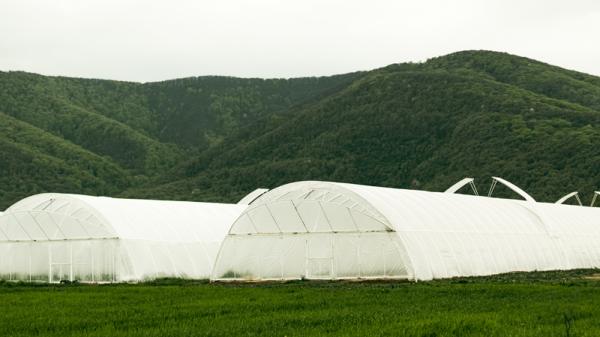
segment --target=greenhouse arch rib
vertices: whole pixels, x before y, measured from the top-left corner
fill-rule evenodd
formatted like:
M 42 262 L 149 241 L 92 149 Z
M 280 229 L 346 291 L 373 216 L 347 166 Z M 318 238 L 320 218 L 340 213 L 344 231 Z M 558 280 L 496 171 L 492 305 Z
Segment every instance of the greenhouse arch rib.
M 582 203 L 580 199 L 577 191 L 574 191 L 564 196 L 555 202 L 557 204 L 562 204 L 569 199 L 573 197 L 575 197 L 579 205 L 582 206 Z

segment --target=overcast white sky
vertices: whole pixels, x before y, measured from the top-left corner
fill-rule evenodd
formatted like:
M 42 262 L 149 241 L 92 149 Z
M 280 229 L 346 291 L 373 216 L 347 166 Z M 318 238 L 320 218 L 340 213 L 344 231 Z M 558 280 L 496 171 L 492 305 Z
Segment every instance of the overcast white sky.
M 400 1 L 371 0 L 365 1 L 343 0 L 171 0 L 167 1 L 99 0 L 0 0 L 0 70 L 22 70 L 44 74 L 140 81 L 154 81 L 182 77 L 206 75 L 228 75 L 246 77 L 290 77 L 324 75 L 371 69 L 398 62 L 423 61 L 428 58 L 466 49 L 485 49 L 509 52 L 600 76 L 600 1 L 596 0 L 488 0 L 420 0 Z

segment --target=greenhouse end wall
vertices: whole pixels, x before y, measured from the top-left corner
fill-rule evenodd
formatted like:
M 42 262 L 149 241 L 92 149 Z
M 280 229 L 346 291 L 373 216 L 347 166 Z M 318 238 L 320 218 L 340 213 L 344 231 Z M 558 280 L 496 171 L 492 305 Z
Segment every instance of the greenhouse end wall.
M 263 194 L 251 204 L 233 224 L 219 251 L 211 279 L 216 280 L 256 280 L 384 278 L 404 279 L 412 278 L 412 267 L 404 246 L 396 232 L 392 229 L 387 219 L 357 194 L 329 183 L 317 182 L 303 182 L 285 185 Z

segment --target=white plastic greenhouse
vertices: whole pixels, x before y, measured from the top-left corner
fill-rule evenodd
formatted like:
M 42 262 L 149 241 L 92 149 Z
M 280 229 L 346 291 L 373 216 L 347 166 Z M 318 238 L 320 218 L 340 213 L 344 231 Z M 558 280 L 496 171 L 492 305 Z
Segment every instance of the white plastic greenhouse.
M 0 219 L 0 279 L 53 282 L 64 280 L 92 282 L 135 281 L 160 277 L 205 278 L 210 276 L 219 247 L 231 225 L 248 205 L 243 205 L 166 201 L 122 199 L 63 194 L 39 194 L 24 199 L 11 206 Z
M 267 192 L 254 201 L 233 225 L 223 243 L 213 271 L 212 280 L 271 280 L 294 279 L 394 278 L 420 280 L 461 276 L 487 275 L 516 271 L 553 270 L 600 267 L 600 209 L 596 208 L 537 202 L 517 187 L 499 178 L 494 178 L 523 196 L 526 200 L 505 199 L 456 194 L 452 193 L 473 180 L 465 179 L 445 193 L 385 188 L 341 183 L 309 181 L 287 184 Z

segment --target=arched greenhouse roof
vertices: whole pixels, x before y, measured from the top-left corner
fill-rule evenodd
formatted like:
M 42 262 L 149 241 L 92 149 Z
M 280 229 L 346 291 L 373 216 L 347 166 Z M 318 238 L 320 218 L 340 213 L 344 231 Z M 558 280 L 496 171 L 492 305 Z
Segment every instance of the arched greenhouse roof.
M 214 278 L 223 278 L 217 274 L 231 269 L 224 257 L 230 255 L 227 250 L 235 249 L 228 241 L 235 240 L 240 245 L 254 235 L 278 235 L 282 238 L 314 233 L 329 234 L 359 233 L 381 232 L 394 232 L 408 278 L 422 280 L 460 276 L 487 275 L 506 272 L 600 267 L 600 209 L 596 208 L 535 202 L 533 198 L 519 200 L 379 187 L 332 182 L 302 181 L 281 186 L 264 194 L 254 201 L 233 225 L 218 257 Z M 250 269 L 247 273 L 261 279 Z M 360 248 L 352 252 L 360 255 Z
M 48 240 L 112 238 L 170 242 L 220 241 L 231 224 L 247 206 L 243 205 L 192 202 L 125 199 L 68 194 L 44 193 L 26 198 L 14 204 L 5 211 L 4 226 L 0 226 L 0 240 Z
M 231 225 L 248 205 L 189 202 L 123 199 L 66 194 L 47 193 L 28 197 L 12 205 L 0 219 L 0 279 L 51 282 L 64 280 L 90 282 L 138 281 L 161 277 L 208 278 L 211 274 L 215 259 L 222 241 Z

